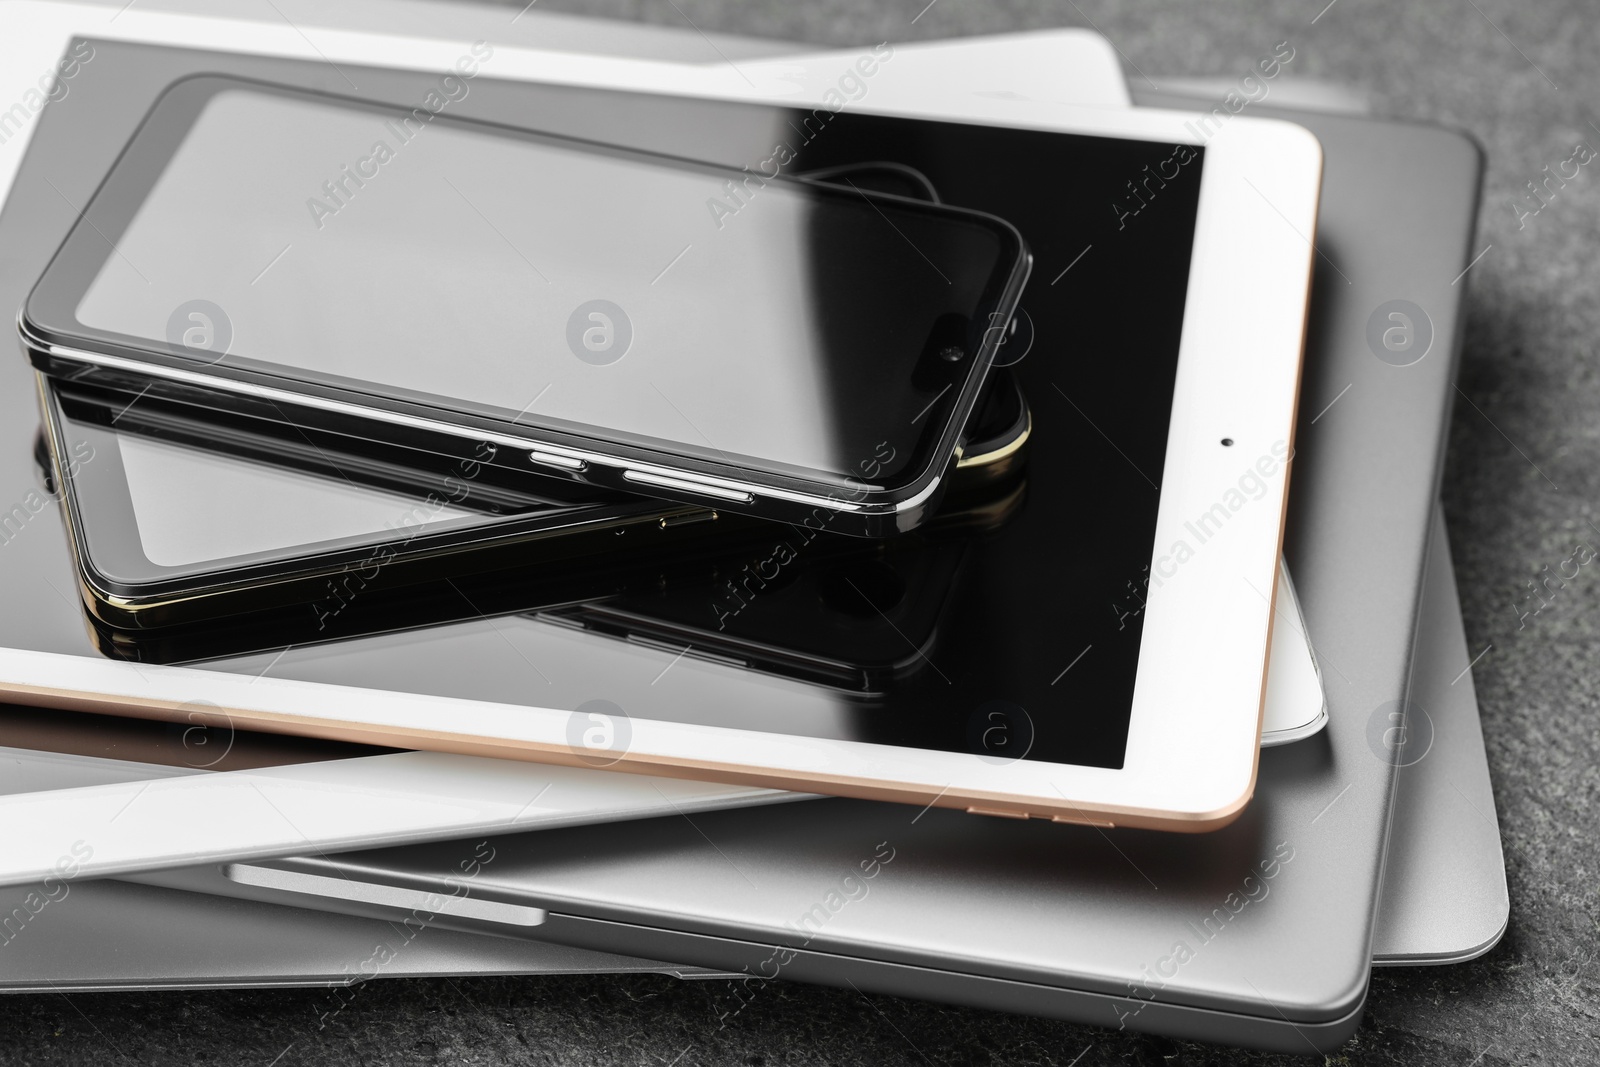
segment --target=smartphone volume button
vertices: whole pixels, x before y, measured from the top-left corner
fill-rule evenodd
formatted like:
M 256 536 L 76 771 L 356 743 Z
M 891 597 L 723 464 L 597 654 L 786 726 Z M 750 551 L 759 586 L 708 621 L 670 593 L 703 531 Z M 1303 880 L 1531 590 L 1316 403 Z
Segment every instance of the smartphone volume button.
M 648 471 L 641 471 L 630 468 L 623 471 L 623 480 L 660 489 L 708 497 L 722 501 L 741 504 L 750 504 L 754 502 L 754 494 L 741 490 Z
M 659 519 L 659 527 L 664 530 L 675 527 L 703 522 L 713 521 L 718 518 L 718 513 L 713 510 L 695 510 L 695 511 L 664 516 Z
M 1028 819 L 1029 815 L 1025 812 L 1019 812 L 1002 809 L 985 808 L 977 806 L 968 806 L 966 810 L 969 814 L 1015 819 Z
M 533 450 L 528 453 L 529 462 L 535 465 L 550 467 L 569 473 L 580 473 L 586 470 L 588 465 L 585 460 L 541 451 Z

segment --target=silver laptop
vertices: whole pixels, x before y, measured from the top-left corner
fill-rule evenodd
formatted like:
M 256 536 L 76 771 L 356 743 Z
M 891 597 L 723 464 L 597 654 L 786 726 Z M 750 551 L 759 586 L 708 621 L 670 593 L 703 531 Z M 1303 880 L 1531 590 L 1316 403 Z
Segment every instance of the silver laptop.
M 684 978 L 716 977 L 718 972 L 526 939 L 479 935 L 432 926 L 406 939 L 384 920 L 116 881 L 75 884 L 67 898 L 43 912 L 0 953 L 0 988 L 6 991 L 244 987 L 357 983 L 373 973 L 362 966 L 381 954 L 383 977 L 657 972 Z M 1413 701 L 1427 710 L 1432 729 L 1426 757 L 1402 768 L 1372 952 L 1374 966 L 1457 963 L 1485 952 L 1499 940 L 1508 919 L 1508 902 L 1497 825 L 1461 618 L 1441 518 L 1436 518 L 1435 545 L 1423 591 Z M 100 731 L 76 731 L 84 755 L 10 748 L 0 753 L 6 791 L 64 788 L 160 775 L 163 766 L 129 761 L 127 753 L 161 756 L 161 738 L 138 737 L 144 725 L 105 720 Z M 7 741 L 61 746 L 62 737 L 9 730 L 0 733 Z M 12 914 L 26 890 L 0 890 L 0 914 Z

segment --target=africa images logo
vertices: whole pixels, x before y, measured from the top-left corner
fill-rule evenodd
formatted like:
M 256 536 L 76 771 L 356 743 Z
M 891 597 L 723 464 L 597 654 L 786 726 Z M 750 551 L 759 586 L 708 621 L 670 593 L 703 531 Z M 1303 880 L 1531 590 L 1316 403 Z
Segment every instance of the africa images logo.
M 1398 299 L 1386 302 L 1373 311 L 1366 325 L 1366 339 L 1370 349 L 1379 360 L 1394 367 L 1405 367 L 1416 363 L 1426 356 L 1431 348 L 1434 332 L 1430 317 L 1420 306 L 1410 301 Z
M 194 299 L 180 304 L 170 314 L 166 327 L 166 337 L 171 344 L 181 347 L 207 362 L 215 362 L 227 354 L 233 342 L 233 328 L 230 318 L 220 306 L 210 300 Z
M 568 318 L 565 334 L 568 347 L 577 358 L 590 365 L 603 366 L 613 364 L 626 355 L 633 342 L 633 327 L 630 319 L 620 306 L 608 300 L 594 299 L 579 305 Z

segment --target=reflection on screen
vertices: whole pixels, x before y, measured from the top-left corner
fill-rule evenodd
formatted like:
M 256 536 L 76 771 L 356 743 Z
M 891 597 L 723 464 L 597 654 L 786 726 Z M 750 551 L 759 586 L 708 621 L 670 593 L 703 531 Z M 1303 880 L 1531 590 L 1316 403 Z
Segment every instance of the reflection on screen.
M 410 533 L 424 525 L 480 518 L 476 513 L 439 502 L 427 503 L 342 480 L 324 478 L 132 434 L 122 434 L 117 440 L 144 557 L 158 566 L 179 567 L 252 554 L 302 548 L 307 545 L 404 529 Z

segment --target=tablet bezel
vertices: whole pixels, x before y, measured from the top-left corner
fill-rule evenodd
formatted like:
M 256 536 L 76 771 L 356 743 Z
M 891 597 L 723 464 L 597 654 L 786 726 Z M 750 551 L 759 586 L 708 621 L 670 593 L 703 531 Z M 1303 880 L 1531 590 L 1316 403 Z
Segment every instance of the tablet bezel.
M 1191 830 L 1220 828 L 1240 812 L 1253 791 L 1287 470 L 1282 462 L 1266 480 L 1265 505 L 1243 510 L 1170 581 L 1151 588 L 1140 664 L 1161 662 L 1164 669 L 1139 671 L 1123 768 L 1115 770 L 1024 761 L 997 764 L 969 755 L 634 719 L 632 744 L 615 769 L 759 784 L 1069 821 Z M 1111 112 L 1032 100 L 940 92 L 921 85 L 915 99 L 883 92 L 850 105 L 881 114 L 1023 127 L 1206 147 L 1201 196 L 1155 544 L 1180 541 L 1185 521 L 1220 501 L 1252 459 L 1292 450 L 1292 432 L 1309 284 L 1321 157 L 1315 138 L 1293 124 L 1234 117 L 1206 140 L 1188 115 L 1168 112 Z M 570 712 L 171 668 L 140 668 L 79 656 L 3 649 L 0 653 L 0 690 L 36 704 L 169 718 L 201 700 L 229 710 L 237 722 L 263 729 L 567 763 L 580 761 L 565 739 Z M 674 65 L 504 49 L 497 52 L 496 76 L 793 105 L 800 99 L 823 101 L 837 70 L 789 69 L 789 79 L 753 89 L 725 71 L 690 72 Z M 305 58 L 305 43 L 222 20 L 153 16 L 122 22 L 102 35 Z M 329 33 L 322 50 L 336 60 L 435 70 L 448 69 L 455 44 Z

